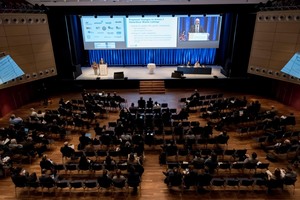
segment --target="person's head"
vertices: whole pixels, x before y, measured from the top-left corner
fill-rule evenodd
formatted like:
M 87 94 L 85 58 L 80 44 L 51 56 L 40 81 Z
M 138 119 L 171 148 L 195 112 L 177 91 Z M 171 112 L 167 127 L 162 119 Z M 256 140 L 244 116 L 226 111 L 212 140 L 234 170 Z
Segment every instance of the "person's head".
M 116 176 L 121 176 L 121 171 L 122 170 L 118 169 L 116 171 Z
M 217 161 L 217 154 L 213 153 L 211 155 L 211 160 L 213 161 Z
M 14 138 L 12 139 L 11 139 L 10 143 L 13 144 L 17 144 L 17 140 Z
M 281 177 L 281 170 L 278 168 L 276 168 L 274 172 L 274 175 L 276 179 L 280 179 Z
M 133 153 L 130 153 L 129 156 L 129 160 L 133 161 L 134 159 L 135 161 L 135 157 Z
M 199 25 L 200 24 L 200 20 L 201 19 L 197 18 L 195 20 L 195 25 Z
M 111 155 L 107 155 L 106 160 L 106 164 L 111 164 L 112 160 L 113 159 L 109 156 Z
M 105 169 L 103 171 L 103 176 L 104 176 L 108 175 L 108 171 L 109 170 Z
M 47 155 L 45 153 L 42 157 L 43 162 L 44 161 L 47 160 Z
M 66 140 L 64 143 L 64 146 L 68 146 L 68 142 Z
M 257 157 L 257 153 L 255 152 L 253 152 L 251 157 L 253 158 L 251 159 L 256 159 Z
M 13 114 L 9 117 L 12 119 L 16 118 L 15 114 Z

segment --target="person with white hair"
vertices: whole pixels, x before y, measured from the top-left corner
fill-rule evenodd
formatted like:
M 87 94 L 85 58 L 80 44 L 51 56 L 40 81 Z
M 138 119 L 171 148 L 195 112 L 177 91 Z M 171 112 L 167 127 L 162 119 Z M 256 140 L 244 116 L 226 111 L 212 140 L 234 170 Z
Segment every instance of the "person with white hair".
M 18 144 L 16 139 L 14 138 L 10 140 L 10 144 L 9 145 L 8 144 L 9 148 L 13 149 L 18 148 L 23 148 L 23 145 L 22 144 Z
M 19 125 L 23 123 L 23 119 L 20 117 L 16 117 L 16 115 L 14 114 L 12 114 L 9 120 L 9 123 L 15 125 Z

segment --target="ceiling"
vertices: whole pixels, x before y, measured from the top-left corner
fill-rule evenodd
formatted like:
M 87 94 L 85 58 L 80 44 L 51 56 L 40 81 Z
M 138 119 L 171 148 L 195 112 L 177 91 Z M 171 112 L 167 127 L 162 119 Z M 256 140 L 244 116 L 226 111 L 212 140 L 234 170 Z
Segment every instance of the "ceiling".
M 258 4 L 261 2 L 266 4 L 267 0 L 28 0 L 26 1 L 34 5 L 36 4 L 40 5 L 51 6 L 110 6 L 143 5 L 214 5 L 223 4 L 221 5 L 228 4 Z

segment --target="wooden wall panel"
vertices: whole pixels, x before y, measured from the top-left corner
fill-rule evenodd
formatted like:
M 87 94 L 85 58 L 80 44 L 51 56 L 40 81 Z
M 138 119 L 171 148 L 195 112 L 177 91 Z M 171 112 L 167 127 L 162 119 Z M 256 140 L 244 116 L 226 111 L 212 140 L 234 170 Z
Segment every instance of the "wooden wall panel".
M 252 45 L 252 48 L 255 49 L 266 50 L 271 51 L 271 50 L 273 46 L 273 42 L 271 41 L 254 41 Z
M 29 45 L 23 45 L 15 46 L 11 46 L 9 47 L 10 51 L 10 55 L 13 56 L 19 56 L 26 55 L 26 57 L 29 53 L 31 56 L 32 52 L 33 54 L 32 47 L 29 43 Z
M 6 26 L 5 28 L 5 32 L 7 36 L 19 36 L 28 35 L 28 30 L 27 25 L 9 25 L 11 26 Z
M 34 55 L 35 57 L 36 62 L 39 63 L 41 61 L 50 60 L 48 59 L 52 58 L 52 52 L 40 52 L 42 53 L 38 53 Z
M 42 13 L 37 14 L 17 13 L 4 13 L 0 15 L 0 19 L 6 23 L 0 25 L 0 50 L 11 56 L 24 72 L 25 74 L 29 74 L 31 76 L 29 78 L 25 78 L 21 80 L 15 81 L 10 81 L 6 84 L 0 85 L 0 89 L 1 89 L 36 80 L 51 76 L 56 76 L 56 68 L 50 33 L 48 23 L 47 15 Z M 38 74 L 34 79 L 32 74 Z M 44 73 L 47 69 L 50 73 Z M 55 69 L 53 74 L 51 69 Z M 8 19 L 8 22 L 5 20 Z
M 292 33 L 276 33 L 274 39 L 274 43 L 280 42 L 285 43 L 292 43 L 292 44 L 296 43 L 298 38 L 298 34 Z
M 38 44 L 46 42 L 51 42 L 51 37 L 50 39 L 48 35 L 35 35 L 30 37 L 32 45 L 33 44 Z
M 290 43 L 276 42 L 278 43 L 274 43 L 273 48 L 273 50 L 275 50 L 279 52 L 285 52 L 294 54 L 294 53 L 296 49 L 296 43 Z
M 0 37 L 0 47 L 6 47 L 7 49 L 8 43 L 6 37 Z
M 255 27 L 256 32 L 275 32 L 276 28 L 276 23 L 257 23 Z
M 251 57 L 250 61 L 252 64 L 252 66 L 258 66 L 266 68 L 269 66 L 269 60 L 262 57 L 261 58 L 257 57 Z
M 44 70 L 49 69 L 49 66 L 55 66 L 55 63 L 53 59 L 49 59 L 47 60 L 39 61 L 38 65 L 38 69 L 40 70 Z
M 6 36 L 4 29 L 4 26 L 0 25 L 0 37 L 5 36 Z
M 45 24 L 37 24 L 39 25 L 28 26 L 28 30 L 30 35 L 39 35 L 44 34 L 48 35 L 49 31 L 49 27 Z
M 30 45 L 31 43 L 29 35 L 23 35 L 21 36 L 9 36 L 7 37 L 8 45 L 11 46 L 17 46 Z
M 277 23 L 276 32 L 279 33 L 293 33 L 298 34 L 300 31 L 300 26 L 299 22 L 293 22 L 283 21 L 285 22 Z
M 300 16 L 300 10 L 289 10 L 285 11 L 266 11 L 257 13 L 256 23 L 253 38 L 252 47 L 250 55 L 248 68 L 248 72 L 258 75 L 275 79 L 281 80 L 298 84 L 300 83 L 297 78 L 292 78 L 288 75 L 283 76 L 283 75 L 280 71 L 288 62 L 293 56 L 296 52 L 300 51 L 300 20 L 296 17 Z M 263 73 L 262 70 L 254 71 L 252 67 L 264 69 L 268 72 L 270 70 L 275 73 Z
M 41 44 L 32 44 L 32 47 L 31 45 L 33 53 L 36 53 L 34 54 L 41 52 L 50 52 L 50 51 L 52 47 L 52 45 L 51 41 L 48 40 Z
M 259 32 L 256 33 L 258 34 L 254 36 L 254 40 L 255 39 L 254 41 L 260 41 L 268 42 L 272 42 L 274 41 L 275 33 Z
M 268 59 L 271 57 L 271 52 L 267 50 L 256 49 L 254 53 L 253 52 L 252 56 L 255 57 L 261 58 Z
M 34 56 L 31 54 L 27 54 L 29 55 L 16 56 L 12 56 L 12 57 L 17 64 L 24 70 L 22 71 L 27 70 L 21 65 L 28 63 L 33 63 L 34 65 L 35 61 Z

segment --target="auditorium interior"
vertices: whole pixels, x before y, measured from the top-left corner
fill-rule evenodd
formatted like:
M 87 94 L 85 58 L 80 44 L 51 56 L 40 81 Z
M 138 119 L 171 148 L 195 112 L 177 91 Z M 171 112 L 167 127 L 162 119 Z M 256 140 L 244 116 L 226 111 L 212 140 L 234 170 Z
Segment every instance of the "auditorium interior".
M 0 1 L 0 199 L 111 199 L 229 199 L 300 199 L 299 175 L 300 171 L 300 0 L 175 0 L 4 0 Z M 103 182 L 104 175 L 109 181 L 109 185 Z

